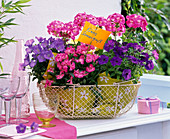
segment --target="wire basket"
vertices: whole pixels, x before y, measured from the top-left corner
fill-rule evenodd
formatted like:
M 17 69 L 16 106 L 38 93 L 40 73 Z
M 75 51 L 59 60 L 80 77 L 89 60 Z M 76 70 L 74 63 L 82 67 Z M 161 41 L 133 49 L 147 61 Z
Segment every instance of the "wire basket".
M 136 84 L 129 84 L 115 83 L 112 85 L 97 85 L 99 86 L 91 85 L 73 85 L 66 89 L 65 86 L 51 86 L 44 88 L 44 87 L 43 83 L 39 84 L 40 95 L 44 90 L 46 94 L 47 95 L 43 98 L 45 102 L 46 101 L 45 97 L 50 97 L 50 101 L 46 102 L 46 106 L 47 105 L 53 109 L 54 107 L 58 107 L 57 114 L 60 118 L 69 119 L 95 118 L 113 118 L 118 117 L 130 110 L 134 103 L 137 95 L 138 90 L 141 85 L 140 81 Z

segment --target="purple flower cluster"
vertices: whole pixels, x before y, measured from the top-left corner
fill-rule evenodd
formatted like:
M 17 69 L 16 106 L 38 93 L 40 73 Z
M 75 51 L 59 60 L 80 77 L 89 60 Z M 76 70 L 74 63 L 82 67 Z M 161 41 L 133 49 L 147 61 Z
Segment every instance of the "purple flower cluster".
M 48 39 L 40 37 L 35 37 L 38 42 L 39 43 L 34 45 L 35 40 L 33 39 L 27 40 L 25 44 L 26 48 L 26 54 L 24 59 L 24 63 L 21 63 L 20 66 L 20 70 L 24 70 L 26 66 L 28 66 L 29 65 L 32 69 L 37 63 L 37 61 L 40 62 L 40 63 L 45 61 L 48 60 L 53 57 L 53 54 L 52 49 L 54 49 L 58 51 L 59 52 L 61 52 L 65 50 L 64 40 L 63 42 L 63 40 L 58 38 L 58 39 L 53 38 L 51 37 Z
M 105 42 L 104 50 L 108 53 L 104 53 L 104 55 L 101 55 L 98 59 L 99 64 L 104 66 L 107 65 L 107 69 L 109 65 L 106 63 L 110 63 L 112 67 L 109 68 L 112 68 L 117 69 L 122 72 L 122 77 L 125 79 L 123 80 L 128 80 L 130 79 L 132 75 L 131 74 L 132 71 L 137 70 L 140 68 L 144 68 L 148 70 L 152 70 L 154 67 L 153 61 L 151 59 L 150 61 L 150 56 L 144 46 L 146 42 L 134 43 L 130 43 L 124 42 L 121 44 L 118 42 L 112 39 L 113 40 L 109 40 L 106 44 Z M 152 50 L 152 56 L 154 56 L 156 60 L 157 57 L 158 59 L 158 54 L 155 49 L 153 52 Z M 110 70 L 113 71 L 115 70 Z

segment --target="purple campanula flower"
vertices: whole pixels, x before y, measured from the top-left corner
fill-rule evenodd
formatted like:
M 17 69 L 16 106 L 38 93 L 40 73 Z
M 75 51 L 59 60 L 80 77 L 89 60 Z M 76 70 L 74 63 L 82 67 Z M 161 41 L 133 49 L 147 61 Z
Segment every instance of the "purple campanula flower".
M 49 41 L 44 38 L 45 39 L 41 42 L 41 46 L 44 48 L 45 48 L 49 45 Z
M 33 122 L 30 127 L 31 129 L 31 133 L 39 131 L 38 130 L 38 124 L 34 122 Z
M 152 70 L 154 67 L 153 61 L 151 60 L 150 60 L 146 62 L 145 68 L 148 70 Z
M 55 38 L 50 37 L 48 40 L 51 45 L 55 40 Z
M 19 70 L 22 71 L 20 70 L 25 71 L 25 67 L 24 63 L 20 63 L 19 66 Z
M 35 37 L 40 43 L 45 39 L 42 37 Z
M 25 66 L 29 65 L 30 61 L 29 54 L 26 54 L 24 60 L 24 66 Z
M 26 126 L 21 123 L 17 126 L 16 127 L 17 133 L 24 133 L 26 129 Z
M 33 47 L 31 46 L 27 46 L 29 47 L 25 49 L 27 53 L 32 53 L 33 49 Z
M 32 54 L 33 59 L 36 60 L 37 58 L 37 54 Z
M 32 45 L 34 42 L 34 40 L 32 39 L 28 40 L 27 40 L 25 44 L 25 46 L 32 46 Z
M 98 61 L 100 65 L 107 64 L 107 63 L 109 59 L 109 57 L 105 55 L 101 55 L 98 59 Z
M 122 75 L 125 80 L 129 80 L 131 77 L 131 70 L 129 69 L 124 69 L 122 73 Z
M 29 64 L 32 69 L 36 64 L 38 62 L 35 60 L 31 60 L 30 64 Z
M 110 60 L 112 67 L 113 65 L 113 67 L 117 65 L 121 65 L 122 59 L 119 57 L 114 57 Z
M 46 60 L 44 56 L 44 53 L 42 53 L 38 55 L 37 58 L 39 61 L 40 62 L 44 62 Z
M 35 49 L 32 51 L 36 54 L 40 54 L 42 51 L 42 49 L 40 45 L 38 44 L 39 45 L 35 45 L 33 49 Z
M 58 39 L 56 40 L 51 44 L 51 48 L 55 48 L 56 50 L 61 51 L 61 52 L 65 50 L 65 47 L 63 39 Z
M 48 60 L 52 57 L 54 56 L 51 50 L 47 51 L 44 53 L 44 58 L 48 59 Z
M 127 46 L 121 46 L 123 54 L 124 52 L 125 54 L 128 50 Z
M 109 40 L 108 43 L 107 42 L 104 46 L 104 51 L 105 49 L 108 53 L 111 49 L 113 49 L 115 44 L 114 40 Z

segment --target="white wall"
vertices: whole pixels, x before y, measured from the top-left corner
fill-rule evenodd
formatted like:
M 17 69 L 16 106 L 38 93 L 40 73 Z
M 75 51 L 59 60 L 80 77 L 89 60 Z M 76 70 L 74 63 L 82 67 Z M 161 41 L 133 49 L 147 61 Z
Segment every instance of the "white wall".
M 92 14 L 96 16 L 102 16 L 106 17 L 111 14 L 116 13 L 114 12 L 120 13 L 121 9 L 121 8 L 120 4 L 121 0 L 32 0 L 29 4 L 33 6 L 24 9 L 24 11 L 25 15 L 19 14 L 15 15 L 16 19 L 15 21 L 20 25 L 11 27 L 11 29 L 7 29 L 5 34 L 7 37 L 11 37 L 15 36 L 16 39 L 24 39 L 25 41 L 34 37 L 37 36 L 49 37 L 49 35 L 47 32 L 47 25 L 54 20 L 59 20 L 65 22 L 73 21 L 73 17 L 78 13 L 81 12 L 85 12 L 89 14 Z M 1 60 L 2 63 L 4 68 L 4 71 L 8 72 L 12 71 L 13 63 L 14 65 L 15 51 L 15 43 L 14 43 L 7 46 L 5 47 L 0 49 L 0 57 L 2 57 L 5 59 Z M 36 86 L 35 83 L 32 83 L 32 91 L 35 86 Z
M 24 39 L 25 41 L 34 37 L 37 36 L 49 37 L 49 35 L 47 32 L 47 25 L 54 20 L 59 20 L 65 22 L 67 22 L 72 21 L 75 15 L 80 12 L 85 12 L 89 14 L 92 14 L 96 16 L 102 16 L 107 17 L 107 16 L 116 12 L 120 13 L 121 9 L 120 4 L 121 0 L 32 0 L 29 4 L 33 6 L 24 9 L 24 11 L 25 15 L 19 14 L 15 15 L 16 19 L 15 21 L 20 25 L 11 27 L 11 29 L 7 29 L 6 31 L 6 35 L 7 37 L 11 37 L 15 36 L 16 39 Z M 0 55 L 5 59 L 1 60 L 4 68 L 4 71 L 11 71 L 11 70 L 13 66 L 15 53 L 15 44 L 10 44 L 10 45 L 5 47 L 5 48 L 0 49 Z

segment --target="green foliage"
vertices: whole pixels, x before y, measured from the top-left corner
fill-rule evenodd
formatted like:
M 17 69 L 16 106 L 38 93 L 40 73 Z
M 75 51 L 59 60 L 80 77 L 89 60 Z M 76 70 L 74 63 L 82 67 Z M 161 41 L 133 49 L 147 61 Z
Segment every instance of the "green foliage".
M 150 42 L 151 45 L 159 50 L 160 54 L 160 57 L 158 61 L 157 59 L 158 66 L 155 66 L 154 73 L 159 74 L 161 74 L 170 75 L 170 64 L 169 66 L 170 60 L 170 23 L 169 25 L 170 17 L 169 19 L 170 15 L 169 9 L 170 3 L 168 0 L 144 0 L 144 1 L 143 5 L 140 1 L 141 0 L 122 0 L 122 14 L 125 16 L 129 14 L 140 14 L 146 17 L 148 22 L 148 26 L 147 30 L 144 34 L 144 36 L 143 36 L 146 41 Z
M 32 0 L 19 0 L 14 2 L 13 0 L 9 1 L 3 0 L 1 0 L 0 11 L 0 48 L 5 46 L 12 42 L 15 42 L 14 37 L 10 38 L 4 37 L 5 29 L 5 28 L 9 28 L 11 26 L 18 25 L 14 22 L 15 18 L 9 18 L 9 15 L 14 15 L 12 14 L 20 13 L 24 14 L 24 13 L 22 9 L 23 7 L 27 7 L 31 5 L 26 5 L 27 1 L 28 2 Z M 3 68 L 1 62 L 0 63 L 0 68 L 2 72 L 3 70 Z M 0 58 L 2 59 L 1 56 Z

